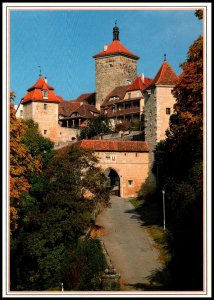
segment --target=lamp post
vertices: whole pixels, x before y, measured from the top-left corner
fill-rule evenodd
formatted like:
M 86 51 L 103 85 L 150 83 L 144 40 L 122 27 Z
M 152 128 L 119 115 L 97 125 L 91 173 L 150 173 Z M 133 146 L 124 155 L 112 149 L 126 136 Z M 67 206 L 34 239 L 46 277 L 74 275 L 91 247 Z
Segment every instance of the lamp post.
M 162 192 L 163 196 L 163 221 L 164 231 L 165 229 L 165 191 L 163 188 Z
M 61 283 L 62 291 L 63 293 L 64 290 L 63 283 Z

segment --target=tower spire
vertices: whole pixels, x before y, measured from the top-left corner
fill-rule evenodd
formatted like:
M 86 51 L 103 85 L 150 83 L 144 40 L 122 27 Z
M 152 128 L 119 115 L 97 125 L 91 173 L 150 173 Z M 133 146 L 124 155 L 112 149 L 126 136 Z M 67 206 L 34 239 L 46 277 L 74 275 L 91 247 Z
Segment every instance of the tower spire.
M 164 61 L 166 61 L 166 53 L 164 53 Z
M 115 22 L 115 25 L 113 29 L 113 42 L 115 40 L 119 40 L 119 29 L 117 25 L 117 19 Z

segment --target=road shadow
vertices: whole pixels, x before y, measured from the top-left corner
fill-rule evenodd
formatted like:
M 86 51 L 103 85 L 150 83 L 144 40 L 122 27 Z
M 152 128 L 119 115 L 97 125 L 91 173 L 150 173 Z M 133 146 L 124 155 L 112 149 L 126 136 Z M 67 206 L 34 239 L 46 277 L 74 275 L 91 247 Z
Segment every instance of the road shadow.
M 147 226 L 152 225 L 160 225 L 162 224 L 162 220 L 160 217 L 160 208 L 154 203 L 150 202 L 149 204 L 145 203 L 140 205 L 136 208 L 134 207 L 131 209 L 125 211 L 125 213 L 128 213 L 132 215 L 130 218 L 135 219 L 139 219 L 141 220 L 143 225 Z
M 146 291 L 170 291 L 170 286 L 166 283 L 169 282 L 169 273 L 166 267 L 162 269 L 157 269 L 153 271 L 151 275 L 146 278 L 148 282 L 140 283 L 141 282 L 133 284 L 129 283 L 124 283 L 122 289 L 123 290 L 127 290 Z

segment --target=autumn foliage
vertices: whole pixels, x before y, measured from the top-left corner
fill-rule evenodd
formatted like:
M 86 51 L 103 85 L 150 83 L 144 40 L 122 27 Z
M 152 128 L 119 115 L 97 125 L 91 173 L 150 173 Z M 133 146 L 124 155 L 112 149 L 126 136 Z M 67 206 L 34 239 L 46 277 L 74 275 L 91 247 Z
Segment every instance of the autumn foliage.
M 176 290 L 203 290 L 203 140 L 203 102 L 204 98 L 203 91 L 203 37 L 200 36 L 189 48 L 187 61 L 181 64 L 183 71 L 179 78 L 179 81 L 172 92 L 176 100 L 174 107 L 175 112 L 170 116 L 170 127 L 167 133 L 167 138 L 157 144 L 154 154 L 155 158 L 153 170 L 157 180 L 157 188 L 154 198 L 158 205 L 160 211 L 162 207 L 162 189 L 165 188 L 166 211 L 168 235 L 168 244 L 173 257 L 167 266 L 167 271 L 170 275 L 169 288 Z M 162 214 L 160 218 L 162 223 Z
M 30 178 L 33 172 L 39 173 L 41 169 L 41 157 L 32 157 L 28 148 L 23 142 L 23 140 L 27 127 L 20 119 L 16 119 L 14 106 L 11 102 L 10 104 L 10 165 L 10 216 L 11 230 L 15 230 L 17 228 L 18 212 L 20 204 L 20 197 L 22 193 L 27 192 L 30 188 Z M 14 97 L 14 93 L 10 96 Z

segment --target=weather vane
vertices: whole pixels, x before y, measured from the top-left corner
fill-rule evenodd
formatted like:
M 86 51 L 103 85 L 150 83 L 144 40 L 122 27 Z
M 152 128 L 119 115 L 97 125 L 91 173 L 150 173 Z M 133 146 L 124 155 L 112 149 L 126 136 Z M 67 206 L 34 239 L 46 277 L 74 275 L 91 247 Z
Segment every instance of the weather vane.
M 41 71 L 41 66 L 38 66 L 38 68 L 40 68 L 39 78 L 40 77 L 42 76 Z

